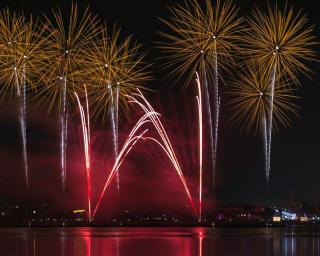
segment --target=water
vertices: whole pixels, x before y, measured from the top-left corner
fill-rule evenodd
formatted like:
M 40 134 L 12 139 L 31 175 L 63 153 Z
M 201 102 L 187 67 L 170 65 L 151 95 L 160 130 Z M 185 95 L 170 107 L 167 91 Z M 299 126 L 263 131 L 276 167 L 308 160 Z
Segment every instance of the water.
M 320 255 L 320 239 L 318 231 L 287 228 L 274 228 L 270 229 L 264 228 L 217 228 L 213 229 L 199 228 L 29 228 L 1 228 L 0 233 L 0 255 L 11 256 L 40 256 L 55 256 L 59 255 L 74 256 L 142 256 L 146 255 L 159 256 L 230 256 L 272 256 L 283 255 L 290 256 L 294 255 L 301 256 L 305 255 L 310 256 Z

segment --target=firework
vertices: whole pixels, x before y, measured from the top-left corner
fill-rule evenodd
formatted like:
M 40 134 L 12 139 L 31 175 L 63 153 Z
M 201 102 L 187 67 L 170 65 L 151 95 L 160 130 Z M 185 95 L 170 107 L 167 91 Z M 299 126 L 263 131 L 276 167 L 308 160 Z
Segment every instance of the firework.
M 95 215 L 100 205 L 104 195 L 112 180 L 120 166 L 134 146 L 139 140 L 150 141 L 157 144 L 165 153 L 173 165 L 182 183 L 193 210 L 197 214 L 190 192 L 181 168 L 170 141 L 168 136 L 160 119 L 159 118 L 159 113 L 155 112 L 151 105 L 145 98 L 142 93 L 138 89 L 138 93 L 134 93 L 131 95 L 127 95 L 130 103 L 136 104 L 144 111 L 144 115 L 140 118 L 131 131 L 122 147 L 118 156 L 113 166 L 102 191 L 99 196 L 96 206 L 93 212 L 93 216 Z M 141 132 L 139 132 L 144 125 L 151 123 L 157 132 L 160 138 L 160 141 L 153 137 L 147 136 L 148 129 L 145 129 Z
M 184 6 L 178 6 L 171 9 L 172 17 L 169 21 L 163 20 L 172 33 L 165 33 L 161 32 L 160 35 L 167 41 L 164 43 L 160 43 L 160 48 L 167 54 L 164 58 L 166 67 L 169 71 L 169 75 L 178 75 L 178 78 L 187 76 L 187 86 L 191 81 L 193 76 L 197 71 L 200 77 L 201 83 L 204 87 L 204 102 L 206 109 L 209 131 L 213 173 L 213 183 L 214 185 L 218 139 L 215 135 L 218 135 L 220 105 L 219 86 L 219 82 L 220 70 L 228 71 L 230 67 L 234 62 L 234 54 L 241 49 L 236 44 L 242 29 L 242 20 L 237 18 L 237 8 L 229 1 L 220 2 L 219 0 L 213 5 L 210 0 L 206 0 L 205 9 L 195 0 L 191 0 Z M 211 105 L 213 101 L 214 107 L 214 125 L 212 121 L 212 114 Z
M 254 10 L 252 16 L 248 20 L 250 29 L 246 32 L 244 47 L 249 55 L 260 67 L 259 71 L 265 79 L 269 79 L 270 95 L 270 102 L 268 112 L 263 118 L 265 123 L 266 136 L 264 136 L 267 141 L 267 153 L 268 163 L 266 177 L 268 184 L 270 168 L 271 142 L 272 132 L 272 127 L 274 115 L 274 100 L 277 88 L 280 86 L 280 91 L 282 86 L 282 79 L 286 84 L 288 80 L 293 82 L 289 84 L 299 84 L 298 73 L 308 74 L 310 71 L 306 63 L 315 59 L 315 53 L 312 47 L 315 43 L 313 33 L 313 27 L 307 25 L 307 17 L 300 12 L 294 13 L 293 9 L 286 6 L 281 11 L 277 4 L 273 9 L 268 4 L 268 12 L 263 12 L 257 9 Z
M 89 110 L 88 99 L 86 95 L 86 109 L 85 111 L 80 101 L 78 94 L 75 91 L 75 94 L 78 104 L 81 120 L 82 127 L 83 141 L 84 148 L 85 162 L 86 169 L 87 185 L 88 210 L 88 218 L 90 222 L 92 220 L 91 215 L 91 177 L 90 146 L 91 146 L 90 141 L 90 114 Z M 87 96 L 87 91 L 85 85 L 84 89 Z
M 125 142 L 123 146 L 119 152 L 119 154 L 113 166 L 105 184 L 102 191 L 99 196 L 97 203 L 94 209 L 92 217 L 93 216 L 94 217 L 100 205 L 104 195 L 105 195 L 106 191 L 110 184 L 114 176 L 119 169 L 122 163 L 134 146 L 142 137 L 147 131 L 148 130 L 145 130 L 136 135 L 137 134 L 139 130 L 147 120 L 148 114 L 145 114 L 136 124 L 130 133 Z
M 203 140 L 203 123 L 202 104 L 202 94 L 201 85 L 198 73 L 196 73 L 196 79 L 198 90 L 198 96 L 196 97 L 197 99 L 198 107 L 199 123 L 198 128 L 199 126 L 199 221 L 201 221 L 202 217 L 202 183 L 203 163 L 203 144 L 202 146 Z
M 27 188 L 29 185 L 29 179 L 27 155 L 26 119 L 26 99 L 27 87 L 31 88 L 31 89 L 35 87 L 35 78 L 39 72 L 43 69 L 45 57 L 43 50 L 46 40 L 42 33 L 37 21 L 34 21 L 31 16 L 29 19 L 11 12 L 8 8 L 0 13 L 0 80 L 2 85 L 1 92 L 3 97 L 9 95 L 16 94 L 19 100 L 19 115 L 23 154 L 25 177 Z
M 159 145 L 163 150 L 166 154 L 173 165 L 183 185 L 185 191 L 192 207 L 197 216 L 197 211 L 196 211 L 192 197 L 186 181 L 180 164 L 177 158 L 169 138 L 163 125 L 158 115 L 150 114 L 149 117 L 150 121 L 160 137 L 160 141 L 154 138 L 148 137 L 147 139 L 151 140 Z M 146 113 L 144 114 L 152 113 L 156 113 L 150 103 L 148 102 L 139 89 L 138 88 L 138 93 L 134 93 L 133 96 L 127 96 L 130 100 L 129 102 L 136 104 Z
M 149 77 L 146 71 L 146 66 L 143 62 L 144 55 L 140 53 L 140 46 L 129 37 L 122 41 L 119 38 L 120 34 L 119 30 L 114 29 L 110 37 L 106 28 L 96 35 L 95 40 L 91 40 L 90 51 L 83 51 L 83 59 L 82 64 L 84 67 L 85 72 L 82 73 L 83 83 L 87 83 L 90 101 L 92 105 L 92 114 L 96 116 L 102 116 L 103 120 L 108 110 L 110 113 L 113 138 L 115 160 L 119 153 L 119 140 L 118 136 L 119 124 L 119 113 L 121 109 L 125 112 L 128 108 L 127 100 L 124 95 L 129 95 L 137 88 L 144 89 L 143 84 Z M 118 191 L 120 188 L 119 173 L 117 170 L 117 183 Z
M 68 110 L 70 103 L 74 102 L 74 92 L 79 84 L 79 77 L 83 71 L 80 61 L 80 53 L 85 49 L 89 52 L 88 45 L 99 29 L 99 19 L 93 15 L 86 9 L 83 13 L 79 13 L 78 9 L 76 4 L 72 4 L 69 16 L 65 18 L 60 10 L 52 13 L 54 17 L 53 21 L 46 17 L 47 23 L 46 31 L 50 40 L 48 46 L 50 50 L 48 52 L 48 60 L 46 67 L 46 72 L 40 77 L 45 85 L 41 89 L 39 95 L 49 102 L 49 112 L 55 105 L 60 113 L 61 129 L 60 154 L 61 152 L 61 176 L 63 189 L 65 189 L 66 177 L 66 153 L 67 141 L 68 119 Z
M 263 67 L 263 72 L 269 74 L 270 78 L 274 75 L 276 78 L 284 74 L 283 78 L 287 78 L 291 79 L 297 84 L 299 83 L 298 74 L 302 73 L 307 75 L 310 71 L 308 67 L 307 63 L 315 59 L 316 54 L 312 48 L 315 44 L 314 27 L 307 24 L 308 20 L 306 15 L 302 15 L 301 12 L 295 13 L 292 8 L 286 6 L 282 11 L 277 5 L 273 8 L 268 5 L 268 12 L 263 12 L 257 9 L 252 12 L 252 17 L 248 18 L 249 28 L 246 32 L 245 37 L 243 37 L 246 53 Z
M 237 80 L 233 80 L 230 84 L 230 88 L 227 93 L 230 97 L 230 104 L 233 111 L 234 112 L 233 121 L 240 124 L 242 128 L 248 131 L 252 130 L 256 133 L 261 132 L 263 137 L 265 153 L 266 165 L 265 167 L 267 184 L 269 183 L 270 165 L 270 156 L 271 138 L 268 132 L 274 127 L 277 129 L 280 125 L 287 127 L 290 125 L 288 114 L 292 113 L 297 115 L 297 107 L 295 104 L 297 97 L 294 95 L 289 83 L 279 78 L 278 86 L 274 88 L 271 85 L 273 82 L 260 65 L 249 64 L 247 69 L 242 72 Z M 269 119 L 271 111 L 273 114 L 273 118 Z

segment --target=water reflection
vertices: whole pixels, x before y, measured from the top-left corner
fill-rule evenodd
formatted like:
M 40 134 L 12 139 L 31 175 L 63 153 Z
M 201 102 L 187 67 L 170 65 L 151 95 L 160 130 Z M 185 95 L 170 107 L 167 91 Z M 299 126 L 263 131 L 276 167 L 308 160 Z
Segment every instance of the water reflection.
M 0 255 L 13 256 L 55 256 L 59 255 L 66 256 L 141 256 L 145 255 L 162 256 L 229 256 L 265 256 L 276 255 L 295 256 L 306 255 L 313 256 L 320 255 L 320 239 L 318 231 L 313 230 L 291 229 L 231 229 L 178 228 L 93 228 L 32 229 L 0 229 Z

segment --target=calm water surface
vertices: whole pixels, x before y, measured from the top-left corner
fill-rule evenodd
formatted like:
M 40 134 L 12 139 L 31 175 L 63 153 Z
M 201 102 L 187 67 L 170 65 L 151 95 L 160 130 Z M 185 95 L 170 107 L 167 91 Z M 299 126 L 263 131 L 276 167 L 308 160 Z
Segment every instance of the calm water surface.
M 274 255 L 299 256 L 320 256 L 320 240 L 319 231 L 288 228 L 254 228 L 250 229 L 242 228 L 217 228 L 213 229 L 201 228 L 33 228 L 28 229 L 22 228 L 1 228 L 0 233 L 0 255 L 9 256 L 79 256 L 142 256 L 146 255 L 159 256 L 234 256 L 270 256 Z

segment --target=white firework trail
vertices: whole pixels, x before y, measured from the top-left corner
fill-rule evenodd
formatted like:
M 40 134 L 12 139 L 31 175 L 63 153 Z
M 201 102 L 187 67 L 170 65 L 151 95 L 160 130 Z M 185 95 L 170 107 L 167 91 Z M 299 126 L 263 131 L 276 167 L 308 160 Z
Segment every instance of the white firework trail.
M 66 162 L 67 142 L 68 121 L 68 116 L 66 102 L 66 91 L 67 81 L 66 77 L 61 77 L 62 83 L 62 110 L 60 116 L 61 127 L 60 148 L 61 173 L 62 185 L 63 190 L 65 191 L 66 187 Z
M 117 98 L 118 94 L 118 90 L 116 90 L 116 99 L 114 99 L 114 93 L 111 85 L 109 85 L 111 101 L 111 107 L 110 112 L 111 120 L 112 132 L 114 148 L 114 155 L 115 161 L 118 157 L 118 123 L 118 100 Z M 116 170 L 117 186 L 118 192 L 120 189 L 120 183 L 118 170 Z
M 91 208 L 91 176 L 90 147 L 91 146 L 90 141 L 90 119 L 89 108 L 86 85 L 85 87 L 84 85 L 85 92 L 86 104 L 86 109 L 85 111 L 76 92 L 74 92 L 74 93 L 76 97 L 79 109 L 81 120 L 82 127 L 83 141 L 84 148 L 85 164 L 86 168 L 87 186 L 88 211 L 88 217 L 89 221 L 92 221 Z
M 205 87 L 204 92 L 205 103 L 206 111 L 208 118 L 209 129 L 210 143 L 211 156 L 213 171 L 214 173 L 214 153 L 215 155 L 214 141 L 215 141 L 213 128 L 212 117 L 211 105 L 209 89 L 207 79 L 207 75 L 205 69 L 204 70 L 202 76 L 204 87 Z
M 263 115 L 262 124 L 262 135 L 264 151 L 265 161 L 265 176 L 268 183 L 269 177 L 269 171 L 268 167 L 269 166 L 268 151 L 268 135 L 267 126 L 267 122 L 265 114 Z
M 270 171 L 271 167 L 271 152 L 272 132 L 273 115 L 274 99 L 275 84 L 276 78 L 276 69 L 277 67 L 275 62 L 273 69 L 271 77 L 271 84 L 270 82 L 271 88 L 270 106 L 269 113 L 269 119 L 267 123 L 267 132 L 268 150 L 267 154 L 268 154 L 267 158 L 267 162 L 266 179 L 267 188 L 269 188 Z
M 191 195 L 180 165 L 173 148 L 171 142 L 161 121 L 158 115 L 153 114 L 149 116 L 149 118 L 160 138 L 161 143 L 157 140 L 153 139 L 165 152 L 173 165 L 182 183 L 193 210 L 197 216 L 198 215 Z M 137 89 L 138 93 L 133 93 L 132 96 L 127 95 L 131 102 L 137 104 L 146 114 L 154 112 L 156 113 L 152 106 L 143 95 L 139 89 Z
M 136 135 L 141 127 L 146 123 L 150 121 L 148 121 L 148 116 L 153 114 L 155 113 L 150 113 L 146 114 L 141 118 L 139 120 L 131 131 L 126 140 L 119 153 L 118 157 L 117 157 L 109 175 L 105 184 L 99 197 L 96 205 L 93 211 L 92 217 L 94 217 L 100 205 L 104 195 L 114 176 L 126 157 L 132 149 L 136 143 L 140 140 L 147 131 L 148 130 L 145 130 Z
M 196 78 L 198 93 L 197 97 L 196 97 L 198 105 L 198 118 L 199 122 L 198 126 L 199 130 L 199 220 L 201 223 L 202 217 L 202 190 L 203 162 L 203 121 L 202 102 L 202 96 L 201 85 L 198 73 L 196 73 Z
M 117 84 L 115 96 L 115 133 L 116 149 L 115 147 L 116 156 L 118 155 L 119 149 L 119 85 Z M 117 186 L 119 192 L 120 190 L 120 176 L 119 169 L 117 169 Z
M 213 185 L 215 182 L 215 173 L 217 158 L 218 139 L 219 131 L 219 123 L 220 107 L 221 97 L 219 97 L 218 102 L 217 108 L 214 110 L 216 110 L 215 117 L 216 115 L 215 122 L 215 136 L 214 153 L 214 166 L 213 181 Z
M 14 67 L 14 71 L 15 81 L 17 89 L 17 96 L 19 100 L 19 114 L 20 128 L 22 143 L 22 149 L 24 165 L 25 179 L 27 189 L 29 186 L 29 175 L 28 170 L 27 151 L 27 147 L 26 126 L 26 65 L 24 62 L 23 66 L 22 75 L 22 88 L 20 85 L 18 76 L 17 69 L 18 68 Z
M 106 190 L 109 186 L 113 178 L 123 162 L 136 143 L 140 140 L 149 140 L 154 142 L 159 145 L 168 157 L 178 174 L 183 184 L 183 186 L 190 201 L 193 210 L 197 214 L 190 192 L 178 161 L 170 141 L 161 121 L 160 121 L 158 113 L 154 111 L 152 107 L 139 90 L 137 90 L 138 92 L 131 95 L 132 96 L 127 95 L 129 102 L 135 103 L 141 107 L 144 112 L 144 114 L 135 125 L 128 136 L 121 149 L 109 174 L 101 193 L 100 194 L 92 215 L 94 217 L 98 209 L 105 194 Z M 142 132 L 138 133 L 141 127 L 148 123 L 152 123 L 155 129 L 160 137 L 160 141 L 152 137 L 144 137 L 145 133 L 149 130 L 146 129 Z
M 220 105 L 219 86 L 219 80 L 218 59 L 216 45 L 216 39 L 214 36 L 214 96 L 215 116 L 215 129 L 214 127 L 215 133 L 214 143 L 213 160 L 213 186 L 215 183 L 215 177 L 217 162 L 218 141 L 218 139 L 219 121 L 220 109 Z
M 166 154 L 173 165 L 182 182 L 188 198 L 193 210 L 197 216 L 197 213 L 190 192 L 178 161 L 167 134 L 159 118 L 159 113 L 155 112 L 150 104 L 144 97 L 141 92 L 137 89 L 138 93 L 135 93 L 130 96 L 128 94 L 127 96 L 130 102 L 134 103 L 140 106 L 144 112 L 144 115 L 140 118 L 131 131 L 126 140 L 122 146 L 118 156 L 109 174 L 101 193 L 100 194 L 92 215 L 94 217 L 100 205 L 105 193 L 117 171 L 132 149 L 139 140 L 149 140 L 155 142 Z M 151 123 L 157 132 L 160 138 L 160 141 L 152 137 L 145 137 L 144 135 L 147 133 L 148 129 L 146 129 L 141 132 L 139 132 L 146 123 Z

